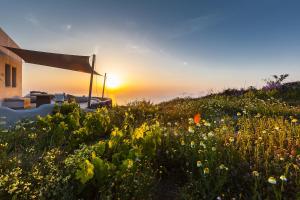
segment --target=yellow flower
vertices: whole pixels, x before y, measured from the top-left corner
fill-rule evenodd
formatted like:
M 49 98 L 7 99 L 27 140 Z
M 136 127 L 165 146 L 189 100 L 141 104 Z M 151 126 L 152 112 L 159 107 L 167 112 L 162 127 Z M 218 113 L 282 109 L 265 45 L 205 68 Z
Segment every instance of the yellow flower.
M 294 119 L 291 120 L 292 123 L 296 123 L 298 120 L 294 118 Z
M 181 144 L 182 146 L 185 145 L 185 142 L 182 138 L 181 140 Z
M 271 176 L 271 177 L 268 178 L 268 182 L 271 184 L 275 185 L 277 182 L 275 178 Z
M 130 168 L 134 167 L 133 166 L 133 160 L 129 159 L 128 158 L 128 163 L 127 167 Z
M 230 137 L 229 140 L 231 143 L 234 142 L 234 138 L 232 137 Z
M 258 177 L 259 176 L 259 172 L 258 171 L 254 171 L 253 170 L 252 175 Z
M 108 143 L 109 148 L 112 148 L 114 144 L 112 140 L 109 140 Z
M 93 151 L 91 155 L 91 156 L 93 160 L 96 156 L 96 153 Z
M 191 141 L 191 148 L 194 148 L 195 146 L 195 142 L 193 141 Z
M 239 112 L 238 111 L 237 116 L 241 116 L 241 113 Z
M 204 168 L 203 172 L 205 173 L 203 174 L 209 174 L 210 171 L 208 167 Z

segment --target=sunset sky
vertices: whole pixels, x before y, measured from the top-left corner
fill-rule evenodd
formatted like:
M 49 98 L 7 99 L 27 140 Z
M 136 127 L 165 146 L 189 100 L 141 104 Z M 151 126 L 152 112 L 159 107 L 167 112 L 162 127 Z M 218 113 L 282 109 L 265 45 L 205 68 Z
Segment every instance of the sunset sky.
M 287 1 L 270 0 L 246 1 L 217 1 L 211 0 L 203 1 L 151 0 L 121 1 L 59 0 L 43 1 L 23 0 L 2 0 L 0 10 L 0 25 L 22 48 L 60 53 L 84 55 L 97 54 L 96 70 L 101 73 L 105 73 L 117 78 L 121 85 L 117 89 L 108 91 L 120 104 L 137 99 L 146 99 L 156 102 L 180 96 L 200 96 L 212 90 L 217 91 L 230 87 L 263 86 L 263 79 L 275 74 L 290 73 L 289 81 L 300 80 L 300 1 L 293 0 Z M 77 72 L 73 72 L 28 64 L 24 64 L 23 71 L 23 90 L 24 94 L 31 90 L 39 90 L 51 92 L 65 92 L 73 94 L 88 95 L 89 75 Z M 94 95 L 101 95 L 102 77 L 97 77 L 94 82 L 97 86 L 94 91 Z

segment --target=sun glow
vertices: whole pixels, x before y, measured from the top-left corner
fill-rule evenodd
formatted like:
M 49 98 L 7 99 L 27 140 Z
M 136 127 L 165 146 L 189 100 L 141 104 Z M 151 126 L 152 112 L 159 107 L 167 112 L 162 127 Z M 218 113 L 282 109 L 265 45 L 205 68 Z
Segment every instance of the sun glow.
M 121 85 L 121 81 L 119 77 L 117 75 L 113 74 L 109 74 L 107 75 L 106 84 L 107 88 L 112 89 L 116 89 L 120 87 Z

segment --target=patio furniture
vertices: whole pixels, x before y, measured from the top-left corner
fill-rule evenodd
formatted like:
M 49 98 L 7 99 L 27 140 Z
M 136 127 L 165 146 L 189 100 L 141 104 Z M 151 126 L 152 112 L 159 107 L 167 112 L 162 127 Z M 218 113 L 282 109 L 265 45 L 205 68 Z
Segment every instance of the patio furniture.
M 36 97 L 36 107 L 38 107 L 45 104 L 51 104 L 51 100 L 53 97 L 53 95 L 49 94 L 37 94 Z

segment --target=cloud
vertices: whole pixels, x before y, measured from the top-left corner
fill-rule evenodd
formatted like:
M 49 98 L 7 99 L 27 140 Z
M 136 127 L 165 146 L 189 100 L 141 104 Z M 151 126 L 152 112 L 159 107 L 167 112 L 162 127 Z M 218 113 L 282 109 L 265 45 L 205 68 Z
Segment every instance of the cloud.
M 169 36 L 170 39 L 176 39 L 182 37 L 187 36 L 196 32 L 198 32 L 204 30 L 209 27 L 219 22 L 220 20 L 220 18 L 216 15 L 210 14 L 210 15 L 195 17 L 196 18 L 191 18 L 177 24 L 175 28 L 171 29 Z
M 68 31 L 72 29 L 72 25 L 70 24 L 65 24 L 67 25 L 63 25 L 62 28 L 63 30 Z
M 27 14 L 29 15 L 25 16 L 25 20 L 35 26 L 38 26 L 40 23 L 36 16 L 32 14 Z
M 140 54 L 144 54 L 151 53 L 152 51 L 152 49 L 144 45 L 139 45 L 131 43 L 128 43 L 126 46 L 127 49 L 131 52 L 137 53 Z

